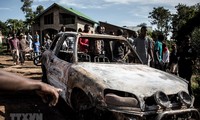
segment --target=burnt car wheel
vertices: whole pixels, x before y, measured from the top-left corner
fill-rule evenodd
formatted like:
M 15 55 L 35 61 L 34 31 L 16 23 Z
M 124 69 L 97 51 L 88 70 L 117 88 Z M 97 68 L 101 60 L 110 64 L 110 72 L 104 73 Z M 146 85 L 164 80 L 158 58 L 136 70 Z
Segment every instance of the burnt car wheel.
M 109 120 L 119 120 L 117 119 L 112 119 L 116 117 L 112 114 L 112 112 L 107 111 L 103 111 L 93 106 L 91 101 L 85 92 L 80 89 L 76 88 L 75 88 L 72 93 L 71 98 L 71 102 L 72 106 L 74 109 L 76 113 L 76 120 L 106 120 L 104 119 Z
M 77 115 L 76 118 L 78 120 L 87 120 L 89 119 L 88 115 L 91 114 L 91 102 L 89 98 L 84 91 L 81 90 L 77 88 L 73 89 L 71 97 L 71 102 L 72 106 L 75 111 Z
M 87 110 L 87 109 L 91 108 L 91 102 L 89 98 L 84 91 L 81 90 L 77 88 L 75 88 L 72 93 L 71 98 L 71 102 L 74 109 L 74 110 L 79 111 Z

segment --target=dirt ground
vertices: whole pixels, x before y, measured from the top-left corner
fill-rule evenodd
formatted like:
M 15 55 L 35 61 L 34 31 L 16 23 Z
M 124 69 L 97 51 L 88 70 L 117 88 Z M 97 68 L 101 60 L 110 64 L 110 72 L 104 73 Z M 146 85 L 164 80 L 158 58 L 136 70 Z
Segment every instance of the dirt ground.
M 59 100 L 59 103 L 54 107 L 50 107 L 46 104 L 43 103 L 40 98 L 35 93 L 29 92 L 19 92 L 7 93 L 0 91 L 0 120 L 12 120 L 11 115 L 14 114 L 23 113 L 21 114 L 37 113 L 42 114 L 42 119 L 45 120 L 70 120 L 68 113 L 71 114 L 67 107 L 63 108 L 62 100 Z M 40 66 L 35 66 L 32 61 L 27 61 L 26 60 L 25 65 L 13 65 L 12 57 L 9 55 L 0 55 L 0 69 L 20 75 L 25 77 L 30 78 L 37 80 L 41 80 L 42 72 Z
M 6 71 L 10 72 L 15 73 L 17 74 L 25 77 L 34 79 L 39 80 L 41 79 L 41 74 L 42 72 L 40 66 L 35 66 L 33 63 L 33 61 L 25 61 L 25 64 L 23 65 L 14 65 L 13 62 L 12 57 L 9 55 L 1 55 L 0 58 L 0 68 Z

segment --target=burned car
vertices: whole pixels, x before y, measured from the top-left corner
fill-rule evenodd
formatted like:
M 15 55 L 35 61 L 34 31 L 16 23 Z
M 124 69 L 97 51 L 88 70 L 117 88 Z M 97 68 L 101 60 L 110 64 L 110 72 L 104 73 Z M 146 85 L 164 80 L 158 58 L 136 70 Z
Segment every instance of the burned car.
M 131 45 L 124 37 L 120 36 L 93 34 L 88 34 L 72 32 L 63 32 L 56 35 L 50 48 L 43 53 L 41 61 L 42 63 L 43 81 L 48 83 L 56 87 L 64 89 L 60 95 L 71 108 L 79 113 L 83 113 L 88 110 L 93 109 L 93 113 L 98 110 L 103 111 L 102 114 L 106 112 L 112 114 L 111 119 L 147 120 L 190 120 L 199 120 L 199 113 L 193 106 L 194 98 L 188 91 L 188 85 L 187 81 L 169 73 L 164 72 L 147 66 L 142 64 L 141 60 Z M 96 114 L 100 114 L 102 112 L 96 112 Z M 96 117 L 95 119 L 100 119 L 100 117 Z M 82 39 L 85 42 L 81 43 Z

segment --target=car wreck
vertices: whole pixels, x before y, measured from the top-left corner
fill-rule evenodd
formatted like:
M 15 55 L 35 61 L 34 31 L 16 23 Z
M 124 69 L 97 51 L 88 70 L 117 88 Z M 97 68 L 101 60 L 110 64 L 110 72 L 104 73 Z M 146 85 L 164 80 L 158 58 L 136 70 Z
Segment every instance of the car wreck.
M 84 113 L 81 111 L 86 111 L 92 109 L 98 110 L 111 113 L 115 119 L 142 120 L 186 120 L 200 120 L 199 113 L 193 106 L 194 98 L 188 91 L 188 85 L 187 81 L 169 73 L 168 73 L 143 65 L 140 59 L 132 46 L 124 37 L 119 36 L 92 34 L 88 34 L 72 32 L 63 32 L 56 35 L 52 43 L 51 47 L 42 54 L 41 63 L 43 74 L 43 81 L 55 86 L 63 89 L 63 91 L 60 95 L 71 108 L 79 113 Z M 84 39 L 88 41 L 84 51 L 80 49 L 80 40 Z M 96 112 L 96 114 L 100 114 L 100 112 Z M 99 117 L 94 119 L 101 119 Z

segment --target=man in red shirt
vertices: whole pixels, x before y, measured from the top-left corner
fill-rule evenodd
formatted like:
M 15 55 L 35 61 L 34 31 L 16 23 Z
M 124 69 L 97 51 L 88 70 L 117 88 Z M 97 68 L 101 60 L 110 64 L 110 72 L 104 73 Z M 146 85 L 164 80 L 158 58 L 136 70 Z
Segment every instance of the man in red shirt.
M 88 52 L 89 40 L 84 38 L 80 38 L 79 41 L 79 50 L 83 52 Z M 83 33 L 89 33 L 90 29 L 90 27 L 87 23 L 84 27 Z

